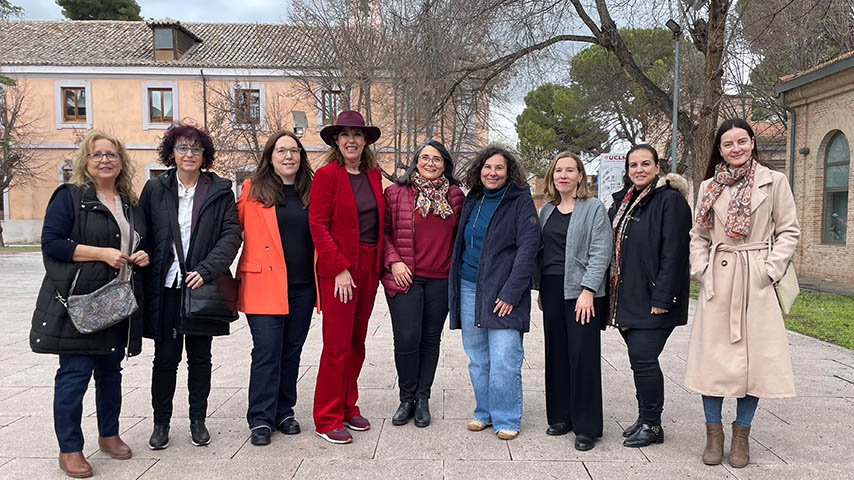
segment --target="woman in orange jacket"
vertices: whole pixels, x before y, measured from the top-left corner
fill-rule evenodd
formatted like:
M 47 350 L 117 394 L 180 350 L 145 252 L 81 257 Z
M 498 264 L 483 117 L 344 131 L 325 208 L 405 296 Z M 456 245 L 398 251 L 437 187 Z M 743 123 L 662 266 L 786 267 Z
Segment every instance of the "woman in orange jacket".
M 253 340 L 247 419 L 251 432 L 251 444 L 268 445 L 273 428 L 290 435 L 300 433 L 300 428 L 293 411 L 296 400 L 296 384 L 301 351 L 306 338 L 317 296 L 314 268 L 314 246 L 308 224 L 308 202 L 313 173 L 304 150 L 298 138 L 290 131 L 278 131 L 267 140 L 256 172 L 244 182 L 237 206 L 244 237 L 244 246 L 238 266 L 238 276 L 241 280 L 238 310 L 246 313 Z

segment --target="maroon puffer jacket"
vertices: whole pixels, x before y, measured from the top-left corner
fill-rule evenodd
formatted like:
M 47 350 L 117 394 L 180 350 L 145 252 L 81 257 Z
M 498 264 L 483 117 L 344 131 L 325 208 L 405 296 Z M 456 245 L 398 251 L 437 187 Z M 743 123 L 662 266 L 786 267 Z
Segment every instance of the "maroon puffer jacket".
M 417 194 L 415 186 L 407 185 L 392 184 L 384 191 L 385 203 L 385 234 L 383 238 L 383 271 L 381 279 L 383 285 L 389 295 L 393 296 L 397 293 L 406 293 L 409 289 L 397 285 L 388 267 L 391 263 L 402 261 L 411 271 L 415 272 L 414 263 L 415 256 L 414 247 L 414 207 Z M 465 197 L 459 186 L 451 185 L 448 194 L 451 207 L 458 216 L 460 212 Z

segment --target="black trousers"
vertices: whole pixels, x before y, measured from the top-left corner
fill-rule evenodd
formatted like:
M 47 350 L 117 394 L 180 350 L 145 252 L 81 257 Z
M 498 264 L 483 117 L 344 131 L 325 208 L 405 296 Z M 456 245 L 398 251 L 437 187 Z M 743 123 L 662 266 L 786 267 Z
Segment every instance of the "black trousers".
M 646 329 L 629 328 L 620 332 L 626 342 L 631 366 L 633 372 L 640 417 L 645 424 L 656 426 L 661 424 L 661 414 L 663 410 L 664 398 L 664 381 L 658 358 L 662 351 L 668 338 L 673 331 L 673 327 L 668 328 Z
M 211 352 L 212 336 L 184 335 L 178 334 L 173 338 L 155 341 L 155 353 L 153 361 L 151 393 L 155 424 L 168 424 L 171 420 L 173 408 L 173 399 L 176 387 L 177 368 L 181 360 L 183 350 L 186 345 L 187 357 L 189 401 L 189 418 L 193 420 L 206 418 L 207 402 L 211 386 Z M 180 304 L 180 289 L 165 288 L 161 318 L 166 319 L 172 318 L 177 326 Z
M 575 308 L 576 300 L 565 300 L 563 292 L 564 276 L 543 276 L 540 283 L 545 343 L 545 384 L 547 420 L 549 424 L 564 423 L 571 425 L 576 434 L 588 435 L 592 438 L 601 437 L 603 428 L 603 408 L 601 374 L 600 315 L 607 315 L 607 297 L 594 298 L 594 311 L 597 316 L 589 324 L 576 323 Z
M 419 398 L 429 398 L 438 362 L 441 335 L 448 310 L 448 280 L 421 277 L 415 276 L 407 293 L 398 293 L 392 297 L 386 294 L 393 327 L 395 363 L 398 375 L 401 401 L 410 401 Z

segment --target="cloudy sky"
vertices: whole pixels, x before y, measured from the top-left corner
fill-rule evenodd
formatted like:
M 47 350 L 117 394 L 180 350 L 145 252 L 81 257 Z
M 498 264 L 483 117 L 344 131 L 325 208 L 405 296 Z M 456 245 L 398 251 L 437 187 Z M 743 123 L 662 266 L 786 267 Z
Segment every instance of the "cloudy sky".
M 278 23 L 287 21 L 287 8 L 290 0 L 185 0 L 178 2 L 174 0 L 136 0 L 141 7 L 141 16 L 146 19 L 167 17 L 186 22 L 245 22 Z M 514 122 L 516 117 L 524 107 L 523 97 L 525 91 L 519 91 L 505 108 L 494 109 L 491 115 L 492 130 L 490 134 L 490 140 L 503 142 L 515 147 L 516 139 Z M 24 7 L 24 19 L 33 20 L 63 20 L 61 9 L 53 0 L 11 0 L 12 4 Z

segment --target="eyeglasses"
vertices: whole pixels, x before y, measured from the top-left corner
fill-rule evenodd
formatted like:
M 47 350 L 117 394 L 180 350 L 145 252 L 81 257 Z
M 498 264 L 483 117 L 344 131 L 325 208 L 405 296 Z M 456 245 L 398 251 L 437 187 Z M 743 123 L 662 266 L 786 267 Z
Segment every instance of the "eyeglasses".
M 177 145 L 173 148 L 180 154 L 183 155 L 189 152 L 193 152 L 190 154 L 194 156 L 196 155 L 200 155 L 204 152 L 204 147 L 184 145 Z
M 95 152 L 88 154 L 88 159 L 95 161 L 101 161 L 105 158 L 110 162 L 116 162 L 120 158 L 118 154 L 114 152 Z
M 279 148 L 273 151 L 278 155 L 283 157 L 290 153 L 291 157 L 298 157 L 303 149 L 299 148 Z
M 418 156 L 418 160 L 421 162 L 426 163 L 430 162 L 436 165 L 443 163 L 443 158 L 439 156 L 432 156 L 425 154 L 423 154 Z

